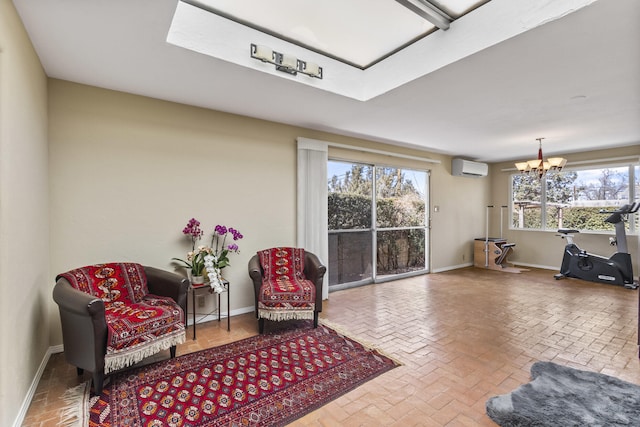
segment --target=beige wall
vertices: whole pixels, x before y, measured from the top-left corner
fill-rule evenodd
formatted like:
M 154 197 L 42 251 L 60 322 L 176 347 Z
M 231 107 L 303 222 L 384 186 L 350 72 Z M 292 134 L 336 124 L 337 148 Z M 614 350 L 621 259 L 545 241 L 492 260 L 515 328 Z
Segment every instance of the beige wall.
M 567 242 L 557 237 L 555 231 L 542 231 L 508 230 L 504 229 L 509 240 L 517 244 L 515 252 L 511 259 L 531 265 L 549 267 L 559 269 L 562 260 L 563 248 Z M 514 171 L 501 171 L 505 169 L 514 169 L 513 162 L 492 165 L 491 170 L 492 199 L 496 205 L 508 205 L 510 194 L 510 176 Z M 640 144 L 627 147 L 582 153 L 577 153 L 562 155 L 568 159 L 567 167 L 571 167 L 571 162 L 594 161 L 624 157 L 635 157 L 636 163 L 640 154 Z M 615 252 L 615 248 L 609 245 L 608 236 L 614 234 L 582 233 L 574 240 L 578 246 L 593 253 L 608 257 Z M 634 265 L 635 277 L 638 277 L 638 267 L 640 260 L 638 253 L 638 236 L 628 236 L 629 249 Z M 492 217 L 492 230 L 499 230 L 499 218 Z M 505 227 L 509 219 L 505 218 Z M 598 163 L 594 163 L 595 168 Z
M 7 0 L 1 0 L 0 5 L 0 290 L 0 311 L 2 318 L 0 325 L 0 426 L 10 426 L 16 420 L 33 379 L 49 347 L 49 311 L 50 305 L 48 198 L 46 78 L 12 3 Z
M 480 232 L 484 218 L 469 214 L 463 204 L 485 204 L 490 180 L 450 177 L 450 158 L 283 125 L 51 79 L 49 89 L 51 210 L 52 238 L 51 264 L 53 273 L 96 262 L 125 260 L 172 269 L 171 257 L 183 257 L 188 245 L 180 232 L 190 217 L 197 217 L 209 233 L 217 223 L 238 228 L 246 236 L 239 244 L 242 253 L 233 256 L 225 275 L 232 283 L 232 312 L 247 311 L 254 302 L 246 267 L 248 259 L 258 250 L 270 246 L 295 244 L 296 168 L 296 137 L 300 136 L 356 146 L 363 146 L 440 159 L 442 164 L 429 164 L 408 160 L 392 160 L 394 164 L 431 169 L 432 204 L 440 205 L 440 212 L 433 217 L 433 269 L 442 269 L 471 261 L 471 239 Z M 389 162 L 389 157 L 340 149 L 342 156 L 357 160 Z M 52 326 L 51 344 L 60 344 L 61 338 L 55 311 L 49 320 Z

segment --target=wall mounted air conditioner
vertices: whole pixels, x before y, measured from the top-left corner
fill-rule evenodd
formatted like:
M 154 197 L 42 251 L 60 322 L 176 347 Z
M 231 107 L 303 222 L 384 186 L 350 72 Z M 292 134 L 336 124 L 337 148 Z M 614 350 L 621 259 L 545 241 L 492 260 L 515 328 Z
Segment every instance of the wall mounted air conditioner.
M 488 172 L 488 164 L 457 158 L 453 158 L 452 163 L 451 172 L 453 176 L 474 177 L 482 177 L 487 176 Z

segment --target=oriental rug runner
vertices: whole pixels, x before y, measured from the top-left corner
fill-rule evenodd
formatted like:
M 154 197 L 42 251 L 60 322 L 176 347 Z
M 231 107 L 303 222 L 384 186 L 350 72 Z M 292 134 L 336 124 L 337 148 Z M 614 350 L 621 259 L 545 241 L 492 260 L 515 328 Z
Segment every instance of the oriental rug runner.
M 278 426 L 287 424 L 398 365 L 395 361 L 324 325 L 313 328 L 310 321 L 297 322 L 297 327 L 257 336 L 153 364 L 113 374 L 101 394 L 85 396 L 85 424 L 92 427 L 101 426 Z

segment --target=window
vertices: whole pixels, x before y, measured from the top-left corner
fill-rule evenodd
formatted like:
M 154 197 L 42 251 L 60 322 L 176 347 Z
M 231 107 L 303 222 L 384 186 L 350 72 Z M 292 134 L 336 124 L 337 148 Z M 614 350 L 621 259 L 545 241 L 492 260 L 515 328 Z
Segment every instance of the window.
M 392 167 L 385 167 L 329 160 L 328 169 L 329 276 L 329 285 L 355 285 L 374 282 L 416 272 L 423 272 L 427 270 L 426 259 L 427 228 L 426 209 L 426 191 L 428 180 L 428 172 Z
M 639 186 L 638 181 L 638 166 L 626 165 L 598 168 L 551 172 L 540 180 L 533 176 L 520 174 L 512 175 L 511 216 L 511 227 L 517 229 L 556 230 L 560 228 L 569 228 L 587 231 L 607 231 L 615 229 L 612 224 L 604 222 L 605 216 L 598 211 L 603 210 L 612 210 L 638 199 Z M 626 225 L 629 232 L 638 232 L 638 222 L 636 214 Z

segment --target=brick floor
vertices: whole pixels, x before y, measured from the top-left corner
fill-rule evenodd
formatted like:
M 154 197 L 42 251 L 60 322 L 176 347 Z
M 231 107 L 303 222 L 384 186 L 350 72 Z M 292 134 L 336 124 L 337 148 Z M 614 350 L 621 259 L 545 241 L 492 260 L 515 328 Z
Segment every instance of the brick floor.
M 519 275 L 475 268 L 457 270 L 334 292 L 325 303 L 321 318 L 342 329 L 360 341 L 374 345 L 403 364 L 292 423 L 296 426 L 488 426 L 496 425 L 485 415 L 485 401 L 492 396 L 508 392 L 529 380 L 529 369 L 536 360 L 546 360 L 569 366 L 601 372 L 640 384 L 640 365 L 637 346 L 638 292 L 619 287 L 572 280 L 554 281 L 552 271 L 534 269 Z M 61 392 L 90 377 L 78 378 L 73 367 L 66 363 L 61 353 L 51 357 L 25 419 L 25 426 L 55 426 L 60 418 Z M 251 313 L 231 318 L 231 332 L 226 332 L 226 323 L 211 322 L 198 325 L 198 340 L 189 340 L 178 348 L 178 355 L 257 335 L 257 322 Z M 168 357 L 168 350 L 146 361 L 151 362 Z

